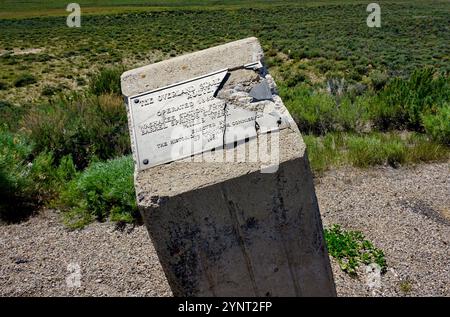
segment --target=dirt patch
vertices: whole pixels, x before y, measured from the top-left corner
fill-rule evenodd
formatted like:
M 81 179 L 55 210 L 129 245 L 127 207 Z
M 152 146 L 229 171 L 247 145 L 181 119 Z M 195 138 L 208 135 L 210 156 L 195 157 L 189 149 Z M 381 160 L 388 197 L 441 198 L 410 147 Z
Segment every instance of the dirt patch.
M 14 56 L 24 55 L 31 54 L 37 54 L 42 52 L 46 49 L 44 48 L 33 48 L 23 49 L 15 48 L 11 51 L 12 50 L 0 50 L 0 56 L 8 54 L 10 54 Z

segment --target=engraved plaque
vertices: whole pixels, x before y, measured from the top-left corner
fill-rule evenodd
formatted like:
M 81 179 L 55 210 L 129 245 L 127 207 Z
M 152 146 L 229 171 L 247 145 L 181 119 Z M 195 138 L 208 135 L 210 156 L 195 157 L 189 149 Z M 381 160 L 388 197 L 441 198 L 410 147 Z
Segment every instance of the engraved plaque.
M 253 111 L 228 103 L 224 99 L 219 99 L 215 95 L 227 76 L 228 70 L 224 69 L 186 81 L 133 96 L 128 98 L 128 104 L 130 108 L 132 127 L 137 164 L 139 170 L 180 159 L 221 147 L 226 144 L 230 144 L 255 137 L 257 133 L 256 128 L 257 119 L 261 118 L 261 122 L 271 121 L 275 129 L 276 118 L 263 113 Z

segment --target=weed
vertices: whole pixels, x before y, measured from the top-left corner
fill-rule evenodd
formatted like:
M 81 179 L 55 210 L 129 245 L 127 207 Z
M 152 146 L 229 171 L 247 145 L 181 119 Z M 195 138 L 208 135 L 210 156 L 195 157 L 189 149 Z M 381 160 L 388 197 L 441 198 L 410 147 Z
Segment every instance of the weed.
M 366 240 L 363 234 L 358 231 L 346 231 L 336 224 L 324 230 L 327 246 L 329 254 L 335 258 L 343 271 L 351 275 L 356 276 L 357 274 L 357 269 L 360 264 L 368 265 L 372 263 L 375 263 L 379 265 L 382 273 L 386 272 L 387 266 L 384 253 L 381 249 L 376 248 L 370 241 Z
M 421 70 L 416 70 L 408 79 L 396 78 L 391 81 L 383 90 L 379 96 L 377 106 L 373 109 L 374 119 L 378 126 L 383 129 L 390 128 L 407 128 L 416 131 L 422 131 L 423 127 L 421 118 L 444 106 L 444 104 L 450 100 L 450 82 L 446 76 L 439 76 L 433 79 L 433 70 L 429 68 Z
M 409 294 L 412 290 L 413 289 L 412 284 L 410 280 L 404 280 L 400 282 L 399 287 L 402 293 L 403 292 L 405 294 Z

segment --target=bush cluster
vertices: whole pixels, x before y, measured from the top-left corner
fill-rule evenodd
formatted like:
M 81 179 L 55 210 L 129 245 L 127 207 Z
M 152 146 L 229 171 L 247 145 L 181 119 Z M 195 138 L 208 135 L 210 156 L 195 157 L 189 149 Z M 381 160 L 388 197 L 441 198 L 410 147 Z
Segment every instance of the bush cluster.
M 430 121 L 430 116 L 440 115 L 442 108 L 448 107 L 447 105 L 450 100 L 450 77 L 442 75 L 435 78 L 432 68 L 417 70 L 408 79 L 399 78 L 395 78 L 387 84 L 381 92 L 376 103 L 374 104 L 373 115 L 373 120 L 380 129 L 405 128 L 416 131 L 423 131 L 424 126 L 423 117 L 426 116 Z
M 81 170 L 87 167 L 92 160 L 104 160 L 130 153 L 130 147 L 126 111 L 120 96 L 109 94 L 99 96 L 91 95 L 74 95 L 54 100 L 47 104 L 37 106 L 29 111 L 25 116 L 23 122 L 23 127 L 35 146 L 33 150 L 37 153 L 44 151 L 53 151 L 56 162 L 66 155 L 71 155 L 77 168 Z
M 103 220 L 109 217 L 113 221 L 130 221 L 137 217 L 133 183 L 133 164 L 130 157 L 106 162 L 100 162 L 130 153 L 130 147 L 126 112 L 120 93 L 120 69 L 104 69 L 94 76 L 90 84 L 90 92 L 83 94 L 61 95 L 31 107 L 17 106 L 4 101 L 0 102 L 0 183 L 1 196 L 0 203 L 0 218 L 5 221 L 17 221 L 27 217 L 44 204 L 55 204 L 68 213 L 66 219 L 71 227 L 78 227 L 93 219 Z M 31 83 L 32 79 L 27 75 L 20 75 L 15 85 L 20 86 Z M 59 92 L 51 87 L 44 87 L 43 94 L 50 97 Z M 75 220 L 74 214 L 78 215 L 83 219 Z
M 38 207 L 42 204 L 50 201 L 55 198 L 60 188 L 77 173 L 70 156 L 66 156 L 61 159 L 59 164 L 55 167 L 53 156 L 51 152 L 42 152 L 34 158 L 32 155 L 33 146 L 21 134 L 14 134 L 1 128 L 0 133 L 0 191 L 2 194 L 0 201 L 0 219 L 9 222 L 21 220 L 27 217 Z
M 9 102 L 4 101 L 0 101 L 0 114 L 1 112 L 0 121 L 0 128 L 6 131 L 15 131 L 20 128 L 20 121 L 23 116 L 26 112 L 24 107 L 17 106 Z
M 14 81 L 13 85 L 16 87 L 23 87 L 32 84 L 36 83 L 37 81 L 36 77 L 31 74 L 27 73 L 26 73 L 19 75 Z
M 104 162 L 100 162 L 94 163 L 70 182 L 62 192 L 58 203 L 60 207 L 65 213 L 65 223 L 72 228 L 79 228 L 84 226 L 94 220 L 103 221 L 109 219 L 116 222 L 134 222 L 139 216 L 134 189 L 134 181 L 133 177 L 134 163 L 131 157 L 127 156 Z
M 332 167 L 337 167 L 343 165 L 352 165 L 358 167 L 364 168 L 376 165 L 389 165 L 393 167 L 397 167 L 404 164 L 433 161 L 444 161 L 448 159 L 450 153 L 448 147 L 432 140 L 428 136 L 421 134 L 412 132 L 408 133 L 403 132 L 403 137 L 397 131 L 388 133 L 373 132 L 362 134 L 337 132 L 329 133 L 324 136 L 304 135 L 304 140 L 307 146 L 308 154 L 314 172 L 320 173 Z
M 446 144 L 450 143 L 449 105 L 450 101 L 450 75 L 435 74 L 429 68 L 413 72 L 409 78 L 395 78 L 383 86 L 379 92 L 367 91 L 361 94 L 355 91 L 359 87 L 342 85 L 339 89 L 332 89 L 328 91 L 313 89 L 307 85 L 301 84 L 290 87 L 283 82 L 280 87 L 280 93 L 282 97 L 302 132 L 317 135 L 324 135 L 331 132 L 356 132 L 360 133 L 375 130 L 387 131 L 392 130 L 406 130 L 421 132 L 425 132 L 436 141 Z M 364 91 L 361 87 L 360 92 Z
M 422 121 L 426 132 L 430 135 L 436 140 L 445 144 L 450 145 L 450 103 L 447 103 L 441 107 L 437 109 L 435 114 L 426 114 L 422 116 Z

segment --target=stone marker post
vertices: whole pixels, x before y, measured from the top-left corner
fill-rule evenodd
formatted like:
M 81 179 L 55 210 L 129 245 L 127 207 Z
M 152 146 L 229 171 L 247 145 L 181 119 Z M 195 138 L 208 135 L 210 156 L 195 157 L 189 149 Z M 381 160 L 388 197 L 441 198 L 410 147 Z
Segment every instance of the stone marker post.
M 174 58 L 125 72 L 121 78 L 122 91 L 126 100 L 135 166 L 135 186 L 139 208 L 171 288 L 175 296 L 336 296 L 335 287 L 323 235 L 323 230 L 311 172 L 303 141 L 296 125 L 277 93 L 275 82 L 263 64 L 263 52 L 257 38 L 249 38 Z

